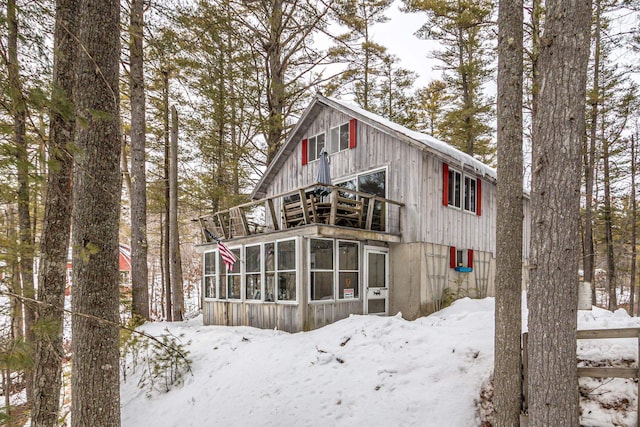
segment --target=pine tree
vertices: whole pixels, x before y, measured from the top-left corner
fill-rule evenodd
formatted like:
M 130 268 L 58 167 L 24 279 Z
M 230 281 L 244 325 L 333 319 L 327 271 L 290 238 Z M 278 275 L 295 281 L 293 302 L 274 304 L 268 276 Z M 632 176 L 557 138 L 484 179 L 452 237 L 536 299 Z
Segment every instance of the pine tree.
M 353 96 L 356 103 L 366 110 L 375 112 L 377 108 L 375 97 L 378 84 L 378 78 L 384 73 L 385 63 L 391 60 L 385 47 L 374 41 L 371 32 L 372 27 L 376 24 L 387 22 L 386 12 L 391 5 L 392 0 L 342 0 L 335 2 L 333 9 L 339 23 L 347 27 L 347 32 L 337 37 L 335 46 L 330 51 L 332 58 L 346 64 L 346 70 L 326 88 L 330 95 L 334 93 Z
M 439 137 L 438 124 L 442 118 L 448 98 L 446 94 L 446 85 L 444 81 L 440 80 L 434 80 L 425 87 L 418 89 L 416 95 L 417 100 L 418 118 L 417 129 L 424 131 L 435 137 Z
M 486 162 L 491 162 L 494 158 L 494 149 L 491 145 L 492 128 L 490 124 L 493 115 L 491 102 L 483 93 L 483 84 L 487 82 L 490 76 L 490 63 L 492 59 L 490 44 L 492 38 L 490 21 L 493 9 L 493 0 L 457 0 L 453 2 L 445 0 L 403 0 L 407 12 L 426 12 L 427 21 L 416 34 L 419 38 L 439 41 L 446 48 L 434 52 L 433 56 L 442 62 L 443 78 L 446 83 L 451 105 L 439 125 L 440 136 L 446 141 L 467 153 L 478 157 Z

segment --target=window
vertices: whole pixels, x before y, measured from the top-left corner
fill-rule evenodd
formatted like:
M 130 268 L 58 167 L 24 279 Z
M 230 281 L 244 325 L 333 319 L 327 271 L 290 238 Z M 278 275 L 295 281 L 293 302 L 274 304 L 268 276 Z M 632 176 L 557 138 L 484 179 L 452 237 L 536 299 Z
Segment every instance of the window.
M 309 297 L 310 301 L 342 300 L 359 299 L 359 246 L 358 242 L 336 240 L 330 239 L 309 239 L 310 265 L 310 276 Z
M 240 290 L 241 292 L 241 262 L 238 261 L 233 264 L 233 268 L 231 271 L 227 271 L 226 265 L 224 263 L 222 257 L 219 257 L 219 261 L 218 265 L 220 274 L 220 292 L 219 299 L 240 299 L 241 297 Z M 239 261 L 240 259 L 240 249 L 231 249 L 232 252 Z
M 473 213 L 479 216 L 481 215 L 481 181 L 473 177 L 451 168 L 445 163 L 443 166 L 444 179 L 443 186 L 443 205 L 459 208 L 465 211 Z
M 245 295 L 247 300 L 261 300 L 261 245 L 255 246 L 246 246 L 245 251 L 246 272 L 245 275 Z
M 462 174 L 455 170 L 449 169 L 448 176 L 448 205 L 453 206 L 459 208 L 461 207 L 461 196 L 460 191 L 462 187 L 461 182 Z
M 264 301 L 269 302 L 275 302 L 275 243 L 271 242 L 264 245 L 265 253 L 265 291 Z
M 338 241 L 338 299 L 355 299 L 359 298 L 359 246 L 357 242 Z
M 322 150 L 325 145 L 325 134 L 323 133 L 318 135 L 308 138 L 308 153 L 307 160 L 310 162 L 318 159 Z
M 450 248 L 450 268 L 456 269 L 458 271 L 464 272 L 468 272 L 472 271 L 473 265 L 474 252 L 473 249 L 458 249 L 452 246 Z
M 310 244 L 310 300 L 329 300 L 334 298 L 334 284 L 333 280 L 334 272 L 334 257 L 333 248 L 334 244 L 333 240 L 315 239 L 311 239 Z
M 217 286 L 216 277 L 216 252 L 208 252 L 204 254 L 204 294 L 205 298 L 216 298 L 216 290 Z
M 375 171 L 360 174 L 350 180 L 337 183 L 334 185 L 350 190 L 373 194 L 383 198 L 387 198 L 386 187 L 386 171 L 383 169 Z M 372 229 L 382 231 L 386 228 L 385 221 L 385 213 L 382 202 L 376 201 L 373 208 L 374 209 L 372 225 Z M 356 196 L 352 193 L 340 192 L 341 197 L 356 199 Z M 368 208 L 368 198 L 364 207 L 363 218 L 367 218 Z
M 345 150 L 349 148 L 349 122 L 344 124 L 330 129 L 330 136 L 329 153 L 334 153 Z
M 296 240 L 278 241 L 277 244 L 277 270 L 276 274 L 278 286 L 277 300 L 282 301 L 296 301 L 297 296 L 296 293 Z
M 464 210 L 471 212 L 476 212 L 476 181 L 473 177 L 465 176 L 464 181 L 465 185 L 464 186 Z

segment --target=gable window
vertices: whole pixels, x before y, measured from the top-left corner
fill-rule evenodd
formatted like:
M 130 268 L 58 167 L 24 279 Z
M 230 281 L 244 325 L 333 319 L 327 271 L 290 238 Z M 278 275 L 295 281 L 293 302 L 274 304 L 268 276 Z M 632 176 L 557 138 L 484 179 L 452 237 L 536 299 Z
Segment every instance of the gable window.
M 216 252 L 206 252 L 204 255 L 204 294 L 205 298 L 216 298 L 217 294 L 216 290 L 217 286 L 216 277 Z
M 330 129 L 330 136 L 329 153 L 334 153 L 345 150 L 349 148 L 350 135 L 349 128 L 349 123 L 346 123 L 339 126 Z
M 310 162 L 318 159 L 322 150 L 325 146 L 325 135 L 326 134 L 322 133 L 309 138 L 307 144 L 308 153 L 307 158 L 308 162 Z
M 482 200 L 481 193 L 481 180 L 469 175 L 463 173 L 450 167 L 445 163 L 443 166 L 443 198 L 442 202 L 444 206 L 448 206 L 458 208 L 468 212 L 474 213 L 479 216 L 481 215 L 481 204 Z

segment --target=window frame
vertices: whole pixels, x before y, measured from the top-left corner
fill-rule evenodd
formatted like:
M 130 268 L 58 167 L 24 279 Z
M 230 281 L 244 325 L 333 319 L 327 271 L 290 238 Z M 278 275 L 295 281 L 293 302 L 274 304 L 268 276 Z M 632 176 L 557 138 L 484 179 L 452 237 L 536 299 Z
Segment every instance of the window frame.
M 238 273 L 227 271 L 225 267 L 225 276 L 226 296 L 225 300 L 228 301 L 239 302 L 244 300 L 243 296 L 244 292 L 244 276 L 244 260 L 240 257 L 243 253 L 243 246 L 241 245 L 239 246 L 229 246 L 229 250 L 233 252 L 236 257 L 237 261 L 234 265 L 238 264 L 239 269 Z M 239 292 L 239 298 L 229 298 L 230 292 L 230 279 L 235 277 L 240 277 Z M 234 251 L 239 251 L 239 253 L 235 253 Z M 220 267 L 220 264 L 217 265 Z
M 299 240 L 296 236 L 291 238 L 281 239 L 273 241 L 275 250 L 274 263 L 274 303 L 294 305 L 299 303 L 300 293 L 300 284 L 299 264 L 300 260 L 299 253 Z M 295 272 L 295 285 L 296 297 L 292 300 L 284 300 L 279 298 L 278 285 L 280 273 L 290 273 Z M 294 268 L 290 269 L 280 270 L 279 265 L 279 243 L 283 243 L 289 241 L 294 241 Z M 266 273 L 266 264 L 265 266 L 265 275 Z
M 389 199 L 389 180 L 388 165 L 383 165 L 385 166 L 375 168 L 342 178 L 341 180 L 335 182 L 334 185 L 340 187 L 341 184 L 346 183 L 351 181 L 355 181 L 355 191 L 359 192 L 363 192 L 360 188 L 360 177 L 363 176 L 373 174 L 379 172 L 384 172 L 385 179 L 384 180 L 384 185 L 385 195 L 383 196 L 385 199 Z M 387 204 L 384 215 L 387 220 L 389 217 L 389 204 Z M 385 220 L 385 230 L 378 230 L 381 231 L 386 232 L 389 226 L 389 222 Z M 341 197 L 347 197 L 350 195 L 341 195 Z
M 455 209 L 472 214 L 477 215 L 478 199 L 478 183 L 479 179 L 475 175 L 467 174 L 448 165 L 448 178 L 447 187 L 448 193 L 447 198 L 448 202 L 447 207 Z M 455 179 L 456 175 L 460 178 L 458 190 L 456 192 L 455 183 Z M 472 192 L 468 192 L 469 183 L 473 182 L 473 187 Z M 472 199 L 473 203 L 469 203 Z M 459 205 L 456 204 L 457 201 Z
M 317 149 L 317 141 L 320 136 L 324 137 L 323 138 L 323 148 L 327 149 L 326 148 L 327 142 L 326 132 L 321 132 L 307 138 L 307 163 L 310 163 L 316 161 L 320 158 L 320 153 L 322 151 Z M 313 146 L 313 151 L 311 150 Z
M 340 152 L 349 150 L 350 138 L 350 123 L 351 122 L 347 121 L 329 129 L 329 150 L 326 151 L 330 154 L 335 154 Z M 343 143 L 342 139 L 342 135 L 341 128 L 346 126 L 346 136 L 345 147 L 341 148 Z M 336 145 L 336 151 L 333 146 L 334 144 L 332 131 L 337 130 L 337 134 L 338 138 Z M 327 146 L 326 139 L 325 140 L 325 147 Z
M 202 255 L 203 257 L 202 271 L 203 283 L 203 293 L 202 293 L 204 300 L 213 301 L 218 299 L 218 285 L 219 281 L 218 274 L 218 251 L 216 250 L 205 251 Z M 213 277 L 214 281 L 214 292 L 215 296 L 206 296 L 207 285 L 206 283 L 207 277 Z M 214 270 L 213 274 L 207 274 L 206 263 L 206 258 L 209 253 L 213 255 Z
M 333 238 L 313 237 L 307 237 L 307 247 L 309 256 L 307 260 L 308 282 L 307 290 L 308 294 L 307 303 L 312 304 L 344 303 L 356 301 L 362 301 L 362 293 L 360 288 L 362 279 L 362 262 L 361 245 L 359 241 L 353 240 Z M 333 253 L 332 261 L 333 269 L 311 269 L 311 248 L 312 240 L 316 240 L 331 241 Z M 315 272 L 331 272 L 333 283 L 332 293 L 333 297 L 330 299 L 312 299 L 311 280 L 311 275 Z M 346 269 L 341 269 L 339 255 L 340 243 L 351 243 L 356 245 L 357 261 L 358 265 L 356 270 Z M 340 273 L 355 273 L 357 274 L 357 282 L 354 288 L 357 289 L 357 295 L 352 298 L 346 298 L 340 297 Z
M 245 266 L 242 283 L 244 293 L 243 300 L 249 303 L 259 303 L 264 302 L 265 288 L 265 277 L 264 246 L 262 242 L 257 244 L 249 244 L 244 246 Z M 248 297 L 247 293 L 248 275 L 255 276 L 259 276 L 260 284 L 259 290 L 260 298 L 256 299 Z M 248 260 L 247 249 L 259 247 L 259 263 L 257 272 L 252 272 L 248 271 Z

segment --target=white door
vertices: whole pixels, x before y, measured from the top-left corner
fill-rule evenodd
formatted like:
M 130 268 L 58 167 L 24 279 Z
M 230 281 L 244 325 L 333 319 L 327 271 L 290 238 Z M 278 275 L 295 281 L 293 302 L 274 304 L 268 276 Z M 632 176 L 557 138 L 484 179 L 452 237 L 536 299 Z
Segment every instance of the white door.
M 365 289 L 364 308 L 364 313 L 369 314 L 388 315 L 389 309 L 388 250 L 384 248 L 374 247 L 365 247 L 364 254 L 365 263 L 364 264 L 364 285 Z

